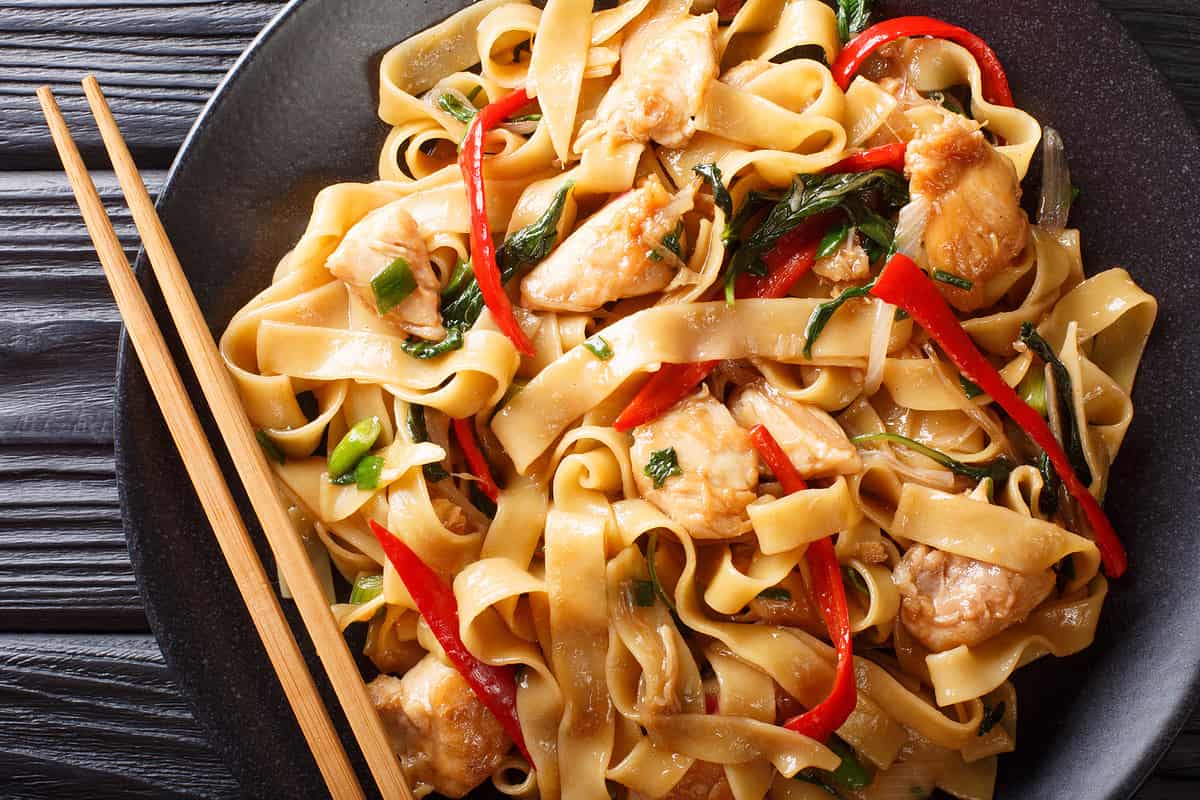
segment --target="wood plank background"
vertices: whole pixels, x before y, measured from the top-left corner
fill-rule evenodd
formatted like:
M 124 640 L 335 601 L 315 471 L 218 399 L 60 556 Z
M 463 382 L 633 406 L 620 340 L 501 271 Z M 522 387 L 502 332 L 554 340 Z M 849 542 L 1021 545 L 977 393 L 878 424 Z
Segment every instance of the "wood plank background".
M 112 456 L 113 381 L 119 321 L 64 178 L 60 174 L 32 92 L 44 82 L 53 85 L 93 168 L 103 168 L 97 136 L 88 121 L 78 80 L 88 71 L 100 78 L 153 192 L 210 92 L 239 53 L 282 4 L 271 0 L 0 0 L 0 795 L 7 797 L 231 797 L 238 787 L 204 740 L 165 668 L 145 622 L 122 535 Z M 1200 120 L 1200 1 L 1104 0 L 1151 56 L 1194 118 Z M 1139 796 L 1139 800 L 1179 800 L 1200 797 L 1200 715 L 1196 716 Z M 110 173 L 100 172 L 96 183 L 112 204 L 122 240 L 133 246 L 133 228 Z

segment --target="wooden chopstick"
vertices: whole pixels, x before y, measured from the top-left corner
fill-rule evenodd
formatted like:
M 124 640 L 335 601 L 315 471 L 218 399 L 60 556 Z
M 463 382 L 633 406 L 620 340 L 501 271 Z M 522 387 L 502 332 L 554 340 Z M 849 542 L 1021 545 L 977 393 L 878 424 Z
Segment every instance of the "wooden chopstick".
M 381 793 L 386 800 L 413 800 L 356 666 L 332 616 L 311 565 L 274 486 L 274 480 L 177 259 L 97 83 L 89 75 L 83 85 L 153 267 L 189 357 L 270 544 Z M 170 422 L 180 407 L 188 409 L 195 428 L 194 435 L 184 439 L 171 428 L 190 471 L 208 468 L 227 498 L 228 492 L 157 327 L 51 93 L 45 87 L 38 93 L 56 142 L 113 289 L 138 353 L 153 384 L 172 385 L 176 399 L 161 405 Z M 297 650 L 295 662 L 275 662 L 281 679 L 334 797 L 363 796 Z M 234 562 L 258 564 L 258 576 L 249 576 L 267 587 L 269 600 L 250 593 L 238 582 L 256 624 L 280 614 L 278 603 L 238 518 L 246 550 L 230 562 L 236 578 L 241 574 Z M 264 635 L 266 649 L 286 648 Z M 219 538 L 227 527 L 213 523 Z M 295 700 L 308 692 L 313 703 Z M 133 337 L 133 319 L 143 333 Z M 189 459 L 202 450 L 209 458 Z M 309 735 L 324 727 L 328 735 Z M 231 517 L 239 518 L 231 500 Z M 315 718 L 310 712 L 313 707 L 321 709 Z
M 40 87 L 37 94 L 54 141 L 135 350 L 243 599 L 332 797 L 347 800 L 360 800 L 364 795 L 254 547 L 160 331 L 49 87 Z
M 89 75 L 81 83 L 166 303 L 194 371 L 257 516 L 348 721 L 383 797 L 387 800 L 412 800 L 411 794 L 355 662 L 336 623 L 310 561 L 276 488 L 274 476 L 258 444 L 237 392 L 168 237 L 96 79 Z
M 332 797 L 347 800 L 361 800 L 363 793 L 246 529 L 160 331 L 49 87 L 40 87 L 37 94 L 53 138 L 131 340 L 228 565 Z
M 380 719 L 370 699 L 357 666 L 336 623 L 306 551 L 277 492 L 274 477 L 241 404 L 239 396 L 147 190 L 97 81 L 89 74 L 81 83 L 166 303 L 192 367 L 279 566 L 287 582 L 307 630 L 384 800 L 413 800 Z

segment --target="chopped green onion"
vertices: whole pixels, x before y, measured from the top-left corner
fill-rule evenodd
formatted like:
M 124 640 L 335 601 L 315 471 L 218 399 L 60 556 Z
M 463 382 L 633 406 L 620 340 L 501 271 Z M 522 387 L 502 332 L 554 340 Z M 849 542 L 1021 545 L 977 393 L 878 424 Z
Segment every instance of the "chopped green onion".
M 830 256 L 837 252 L 849 234 L 849 226 L 843 223 L 827 232 L 820 242 L 815 255 L 818 259 Z
M 356 577 L 348 603 L 358 605 L 371 601 L 383 591 L 383 575 L 379 573 L 361 573 Z
M 369 452 L 382 432 L 382 426 L 378 417 L 372 416 L 357 423 L 347 432 L 328 457 L 328 472 L 331 479 L 339 478 L 351 472 L 362 458 Z
M 676 452 L 673 447 L 663 449 L 652 452 L 648 462 L 642 472 L 653 480 L 655 488 L 661 488 L 669 477 L 682 475 L 682 471 L 678 463 Z
M 949 272 L 941 270 L 935 270 L 932 276 L 934 280 L 947 284 L 966 291 L 971 291 L 974 286 L 972 281 Z
M 765 600 L 786 602 L 792 599 L 791 593 L 787 589 L 780 587 L 770 587 L 760 592 L 757 597 Z
M 610 360 L 613 355 L 613 351 L 607 340 L 597 334 L 584 341 L 583 346 L 588 350 L 597 358 L 602 361 Z
M 655 603 L 655 591 L 653 583 L 649 580 L 637 579 L 630 579 L 624 583 L 624 589 L 627 598 L 631 604 L 640 607 L 652 607 Z
M 403 258 L 398 258 L 388 266 L 383 269 L 372 278 L 371 285 L 374 295 L 378 314 L 383 315 L 407 298 L 416 289 L 417 284 L 408 261 Z
M 977 481 L 990 477 L 997 486 L 1006 480 L 1013 468 L 1010 462 L 1002 456 L 989 464 L 977 466 L 963 463 L 943 453 L 905 436 L 888 432 L 877 432 L 859 435 L 852 438 L 852 443 L 859 444 L 877 441 L 885 441 L 903 446 L 927 457 L 955 473 Z
M 349 472 L 345 474 L 329 480 L 332 484 L 344 486 L 354 484 L 355 482 L 355 476 L 353 472 Z
M 978 730 L 978 736 L 982 737 L 992 730 L 995 726 L 1004 716 L 1006 709 L 1006 704 L 1002 701 L 995 706 L 991 706 L 985 702 L 983 705 L 984 711 Z
M 523 115 L 511 117 L 507 121 L 511 123 L 528 122 L 538 122 L 542 120 L 543 116 L 541 113 L 531 113 Z
M 1038 368 L 1035 364 L 1031 366 L 1017 386 L 1017 391 L 1023 401 L 1036 411 L 1042 417 L 1047 417 L 1047 409 L 1045 387 L 1045 374 L 1044 369 Z
M 255 438 L 267 457 L 281 465 L 286 462 L 286 457 L 284 453 L 269 435 L 264 430 L 257 430 L 255 433 Z
M 466 94 L 467 99 L 473 102 L 482 90 L 483 87 L 481 85 L 477 85 L 468 92 Z
M 374 455 L 369 455 L 362 458 L 358 463 L 353 472 L 355 482 L 360 490 L 374 490 L 378 485 L 384 463 L 384 458 Z

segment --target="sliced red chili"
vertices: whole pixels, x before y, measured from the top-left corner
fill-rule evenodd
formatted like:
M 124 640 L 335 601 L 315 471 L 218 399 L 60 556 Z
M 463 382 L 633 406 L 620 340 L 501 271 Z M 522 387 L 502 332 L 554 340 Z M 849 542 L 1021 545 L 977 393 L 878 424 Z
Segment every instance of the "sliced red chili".
M 876 169 L 889 169 L 899 172 L 903 172 L 907 147 L 907 142 L 896 142 L 879 146 L 853 154 L 827 168 L 824 172 L 832 174 L 837 173 L 852 173 L 865 172 Z
M 1014 103 L 1006 74 L 996 53 L 979 37 L 965 29 L 934 18 L 922 16 L 907 16 L 886 20 L 865 30 L 844 47 L 830 69 L 839 86 L 845 90 L 868 57 L 883 45 L 900 38 L 926 36 L 952 41 L 964 47 L 975 59 L 981 69 L 983 97 L 990 103 L 1012 107 Z
M 522 354 L 533 356 L 533 347 L 515 319 L 510 299 L 504 289 L 496 257 L 496 250 L 487 214 L 486 191 L 483 173 L 484 143 L 487 132 L 501 124 L 530 101 L 524 89 L 518 89 L 479 110 L 468 129 L 460 154 L 460 164 L 466 188 L 470 213 L 470 250 L 473 269 L 483 299 L 500 329 Z
M 451 420 L 455 436 L 462 450 L 472 474 L 477 478 L 481 489 L 491 501 L 496 502 L 499 495 L 499 488 L 491 472 L 490 467 L 476 440 L 470 418 Z
M 460 637 L 458 607 L 453 591 L 412 549 L 376 521 L 370 520 L 370 527 L 432 632 L 453 665 L 487 709 L 494 715 L 532 766 L 517 714 L 515 669 L 511 666 L 497 666 L 481 661 L 470 652 Z
M 831 536 L 809 544 L 805 557 L 811 573 L 814 594 L 837 652 L 837 663 L 834 682 L 829 695 L 817 705 L 785 722 L 787 728 L 822 742 L 843 725 L 856 706 L 857 696 L 853 663 L 852 633 L 844 584 Z M 764 426 L 758 425 L 750 430 L 750 437 L 760 455 L 788 494 L 806 489 L 807 485 L 791 460 Z
M 978 349 L 933 283 L 910 258 L 897 253 L 887 264 L 870 292 L 883 300 L 904 309 L 936 342 L 961 372 L 995 400 L 1013 420 L 1045 452 L 1071 494 L 1081 506 L 1092 529 L 1106 573 L 1113 578 L 1121 577 L 1127 567 L 1127 555 L 1111 523 L 1098 502 L 1076 475 L 1065 452 L 1043 417 L 1022 400 Z

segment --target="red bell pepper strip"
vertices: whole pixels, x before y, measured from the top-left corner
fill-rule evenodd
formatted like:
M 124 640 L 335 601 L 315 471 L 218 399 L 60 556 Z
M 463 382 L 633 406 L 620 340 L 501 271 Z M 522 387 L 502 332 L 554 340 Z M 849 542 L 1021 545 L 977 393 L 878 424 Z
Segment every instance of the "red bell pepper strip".
M 1092 528 L 1106 573 L 1115 580 L 1127 569 L 1127 555 L 1111 523 L 1095 498 L 1077 477 L 1065 452 L 1042 416 L 1021 399 L 976 347 L 934 284 L 910 258 L 897 253 L 888 263 L 870 291 L 873 295 L 906 311 L 937 343 L 961 372 L 995 400 L 1013 420 L 1047 455 L 1073 497 L 1079 502 Z
M 1014 103 L 1006 74 L 996 53 L 979 37 L 967 30 L 934 18 L 922 16 L 909 16 L 890 19 L 870 27 L 857 36 L 844 47 L 830 69 L 838 85 L 844 90 L 848 88 L 854 76 L 872 53 L 886 43 L 905 37 L 928 36 L 952 41 L 964 47 L 975 59 L 981 69 L 983 97 L 990 103 L 1012 107 Z
M 480 488 L 491 501 L 496 502 L 499 494 L 499 488 L 491 472 L 489 464 L 480 449 L 474 435 L 470 418 L 456 419 L 451 421 L 455 436 L 462 450 L 472 474 L 479 480 Z
M 785 727 L 822 743 L 845 722 L 856 706 L 857 694 L 854 671 L 852 633 L 844 584 L 831 536 L 809 544 L 805 557 L 812 577 L 814 593 L 837 652 L 835 679 L 828 697 L 817 705 L 785 722 Z M 806 489 L 807 485 L 778 443 L 764 426 L 756 425 L 750 432 L 750 437 L 760 455 L 789 494 Z
M 474 273 L 484 301 L 500 329 L 523 355 L 533 356 L 532 346 L 516 321 L 509 298 L 504 288 L 496 258 L 496 251 L 487 214 L 485 182 L 483 177 L 484 141 L 487 132 L 501 124 L 530 100 L 524 89 L 518 89 L 479 110 L 467 131 L 460 154 L 460 167 L 464 178 L 470 211 L 470 249 Z
M 740 275 L 735 285 L 737 298 L 774 299 L 785 297 L 795 284 L 814 265 L 817 248 L 829 224 L 829 215 L 821 215 L 807 220 L 784 236 L 764 257 L 768 272 L 766 276 Z M 613 423 L 616 429 L 623 432 L 655 419 L 689 394 L 720 362 L 714 360 L 681 364 L 664 364 L 639 391 Z
M 889 169 L 899 172 L 903 172 L 907 147 L 907 142 L 896 142 L 875 147 L 867 150 L 852 154 L 824 170 L 825 173 L 833 174 L 838 173 L 854 173 L 865 172 L 876 169 Z
M 457 602 L 452 589 L 402 541 L 377 522 L 371 519 L 370 527 L 435 637 L 451 662 L 486 708 L 493 714 L 529 762 L 533 764 L 525 743 L 516 710 L 516 692 L 515 669 L 511 666 L 494 666 L 479 660 L 466 647 L 459 634 L 459 619 Z

